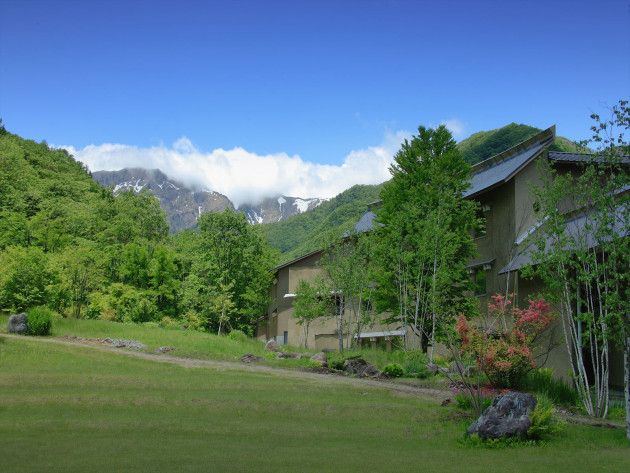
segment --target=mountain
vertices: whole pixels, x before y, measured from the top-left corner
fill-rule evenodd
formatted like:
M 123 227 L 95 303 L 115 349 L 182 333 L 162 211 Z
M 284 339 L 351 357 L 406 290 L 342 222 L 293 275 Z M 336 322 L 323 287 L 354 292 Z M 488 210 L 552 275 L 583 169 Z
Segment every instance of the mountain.
M 258 204 L 244 204 L 237 209 L 245 214 L 249 223 L 254 224 L 259 224 L 283 221 L 290 217 L 313 209 L 329 199 L 316 198 L 306 199 L 293 197 L 281 196 L 267 198 Z
M 217 192 L 193 189 L 178 181 L 171 179 L 158 169 L 150 170 L 139 168 L 128 168 L 117 171 L 97 171 L 92 173 L 93 179 L 103 187 L 113 187 L 114 195 L 131 190 L 138 194 L 144 188 L 158 198 L 161 207 L 166 213 L 171 233 L 196 227 L 198 218 L 203 212 L 222 211 L 226 208 L 235 209 L 229 198 Z M 280 195 L 275 197 L 264 199 L 261 203 L 247 204 L 241 206 L 237 209 L 245 214 L 249 223 L 254 224 L 263 224 L 281 221 L 298 214 L 311 210 L 327 200 L 318 198 L 305 199 Z
M 216 192 L 194 190 L 175 180 L 171 179 L 158 169 L 150 170 L 138 168 L 127 168 L 117 171 L 97 171 L 92 173 L 93 179 L 103 187 L 113 187 L 114 195 L 131 190 L 137 193 L 144 189 L 152 193 L 159 201 L 162 208 L 166 213 L 171 233 L 195 227 L 197 219 L 203 212 L 216 211 L 221 211 L 227 208 L 235 209 L 228 197 Z
M 511 123 L 501 128 L 488 131 L 479 132 L 462 141 L 457 145 L 465 160 L 471 164 L 475 164 L 500 153 L 524 141 L 541 132 L 541 129 L 522 124 Z M 550 147 L 550 151 L 585 152 L 581 149 L 570 140 L 557 135 L 555 143 Z
M 382 185 L 356 185 L 320 205 L 314 209 L 294 216 L 286 220 L 270 224 L 266 226 L 268 242 L 282 253 L 282 262 L 286 262 L 319 248 L 323 245 L 329 235 L 339 236 L 351 228 L 366 211 L 368 203 L 378 200 Z

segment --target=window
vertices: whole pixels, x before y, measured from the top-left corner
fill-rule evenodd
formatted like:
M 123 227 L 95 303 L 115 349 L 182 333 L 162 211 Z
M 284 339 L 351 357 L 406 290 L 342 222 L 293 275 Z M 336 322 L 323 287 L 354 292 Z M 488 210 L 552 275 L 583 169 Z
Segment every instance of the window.
M 474 230 L 473 238 L 480 238 L 486 235 L 486 229 L 487 221 L 485 213 L 484 208 L 479 208 L 476 213 L 476 217 L 478 225 Z
M 475 296 L 485 295 L 487 292 L 487 285 L 486 287 L 487 279 L 487 274 L 485 269 L 479 268 L 473 273 L 474 291 Z

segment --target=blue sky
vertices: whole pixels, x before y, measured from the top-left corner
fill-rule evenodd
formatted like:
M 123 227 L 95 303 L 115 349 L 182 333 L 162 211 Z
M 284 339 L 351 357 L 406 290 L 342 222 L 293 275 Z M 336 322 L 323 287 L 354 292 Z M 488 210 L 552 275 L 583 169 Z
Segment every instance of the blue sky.
M 285 190 L 311 192 L 345 169 L 361 175 L 361 167 L 386 166 L 401 139 L 419 127 L 448 123 L 458 141 L 475 132 L 497 128 L 514 121 L 544 128 L 556 123 L 558 134 L 575 140 L 589 137 L 590 113 L 605 113 L 605 106 L 630 97 L 630 6 L 628 0 L 458 1 L 252 1 L 70 1 L 0 0 L 0 115 L 7 129 L 24 137 L 68 147 L 94 170 L 119 167 L 126 164 L 160 165 L 173 173 L 183 166 L 187 169 L 181 176 L 211 182 L 212 167 L 240 160 L 245 167 L 225 177 L 242 176 L 257 158 L 262 170 L 284 163 L 295 173 L 313 171 L 318 176 L 308 187 Z M 333 193 L 349 183 L 331 185 L 322 193 Z M 264 177 L 279 184 L 285 177 L 274 179 L 270 172 Z M 247 189 L 260 175 L 242 184 Z M 180 164 L 167 163 L 174 155 Z

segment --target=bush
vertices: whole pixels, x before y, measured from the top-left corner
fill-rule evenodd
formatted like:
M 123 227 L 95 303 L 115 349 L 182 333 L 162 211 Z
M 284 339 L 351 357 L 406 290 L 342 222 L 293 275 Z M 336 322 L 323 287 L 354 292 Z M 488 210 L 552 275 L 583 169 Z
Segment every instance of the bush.
M 495 304 L 489 304 L 488 311 L 491 319 L 499 320 L 508 318 L 515 320 L 510 331 L 499 334 L 492 330 L 485 328 L 481 329 L 471 326 L 463 314 L 458 318 L 456 328 L 459 334 L 461 351 L 474 359 L 476 364 L 486 375 L 495 388 L 518 388 L 528 373 L 537 366 L 533 352 L 544 348 L 541 344 L 543 333 L 555 320 L 556 316 L 551 312 L 550 305 L 542 299 L 536 300 L 530 300 L 528 309 L 522 310 L 514 306 L 510 300 L 501 295 L 492 296 Z
M 422 360 L 416 359 L 410 359 L 403 365 L 404 375 L 402 376 L 407 377 L 424 379 L 429 376 L 429 372 L 424 368 L 425 364 Z
M 228 336 L 231 340 L 241 342 L 243 342 L 247 340 L 247 335 L 243 332 L 240 330 L 232 330 L 229 334 Z
M 383 368 L 383 371 L 389 375 L 390 377 L 395 378 L 402 377 L 404 373 L 402 366 L 396 363 L 390 363 Z
M 50 335 L 50 332 L 52 325 L 53 314 L 51 310 L 46 307 L 41 306 L 30 309 L 28 313 L 28 333 L 37 336 L 43 336 Z

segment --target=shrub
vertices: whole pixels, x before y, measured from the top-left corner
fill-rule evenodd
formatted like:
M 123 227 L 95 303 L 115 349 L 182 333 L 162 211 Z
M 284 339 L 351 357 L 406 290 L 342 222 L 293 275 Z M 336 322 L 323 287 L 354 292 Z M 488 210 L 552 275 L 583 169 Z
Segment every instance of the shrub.
M 426 363 L 418 359 L 412 358 L 405 362 L 403 366 L 404 373 L 403 377 L 411 377 L 423 379 L 427 378 L 429 375 L 429 373 L 424 367 Z
M 480 329 L 471 327 L 463 314 L 458 318 L 456 328 L 458 332 L 461 344 L 461 352 L 469 355 L 475 360 L 475 364 L 484 372 L 495 388 L 518 388 L 526 374 L 536 367 L 533 353 L 541 347 L 540 340 L 545 329 L 555 320 L 555 316 L 551 313 L 550 305 L 542 299 L 529 301 L 529 308 L 525 310 L 512 306 L 512 302 L 499 295 L 493 296 L 494 304 L 489 304 L 489 319 L 505 320 L 510 312 L 514 320 L 512 329 L 500 335 L 489 329 Z
M 232 330 L 229 334 L 228 336 L 231 340 L 241 342 L 243 342 L 247 340 L 247 335 L 243 332 L 240 330 Z
M 404 373 L 402 366 L 396 363 L 391 363 L 386 365 L 383 369 L 383 371 L 389 375 L 390 377 L 395 378 L 402 377 Z
M 28 315 L 28 333 L 37 336 L 45 336 L 50 334 L 52 323 L 53 314 L 51 310 L 43 306 L 35 307 L 29 310 Z

